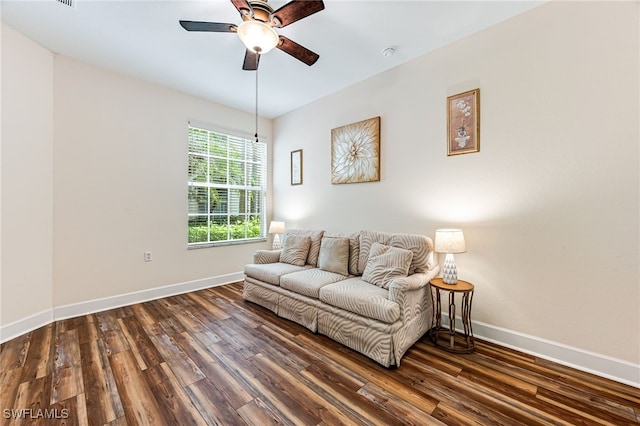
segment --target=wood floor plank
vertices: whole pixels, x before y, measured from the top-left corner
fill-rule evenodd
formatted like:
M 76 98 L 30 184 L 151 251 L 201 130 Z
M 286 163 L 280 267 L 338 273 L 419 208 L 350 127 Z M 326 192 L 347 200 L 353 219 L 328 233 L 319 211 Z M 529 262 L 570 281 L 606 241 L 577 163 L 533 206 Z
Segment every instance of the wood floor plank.
M 597 378 L 591 383 L 583 383 L 578 377 L 589 374 L 548 362 L 548 367 L 542 362 L 522 361 L 522 357 L 516 357 L 513 363 L 508 362 L 508 358 L 498 357 L 499 361 L 484 354 L 497 352 L 505 353 L 505 349 L 495 347 L 484 343 L 479 343 L 480 352 L 464 357 L 453 357 L 451 362 L 464 366 L 466 371 L 482 369 L 490 372 L 488 385 L 495 387 L 500 383 L 491 383 L 491 377 L 508 377 L 535 386 L 537 394 L 543 391 L 555 392 L 560 397 L 571 399 L 576 404 L 580 404 L 591 407 L 596 406 L 598 410 L 606 413 L 613 412 L 622 417 L 633 416 L 633 406 L 638 406 L 632 397 L 624 398 L 620 395 L 632 395 L 631 387 L 616 383 L 612 388 L 621 390 L 615 391 L 610 389 L 606 391 L 597 386 L 598 382 L 608 383 L 607 379 Z M 548 404 L 544 408 L 537 403 L 543 399 L 530 399 L 526 402 L 533 407 L 548 411 L 550 416 L 559 416 L 558 411 L 563 416 L 578 421 L 583 420 L 576 417 L 566 410 L 558 409 L 557 404 Z M 549 367 L 564 372 L 560 374 L 552 372 Z M 508 392 L 513 397 L 518 397 L 518 392 Z M 428 352 L 434 353 L 432 349 L 427 349 Z M 482 350 L 484 345 L 488 350 Z
M 291 424 L 316 424 L 320 422 L 320 419 L 312 414 L 291 395 L 289 388 L 290 384 L 282 381 L 275 380 L 258 365 L 246 359 L 242 356 L 238 356 L 229 352 L 217 351 L 216 356 L 229 368 L 239 373 L 242 377 L 245 383 L 255 392 L 261 395 L 261 399 L 266 403 L 273 412 Z
M 26 359 L 32 335 L 32 333 L 27 333 L 27 334 L 17 337 L 3 344 L 0 353 L 0 371 L 6 371 L 11 369 L 24 367 L 23 366 Z
M 254 425 L 280 425 L 285 422 L 266 405 L 264 403 L 261 399 L 258 398 L 251 401 L 238 409 L 238 413 L 247 424 Z
M 329 343 L 324 337 L 322 340 L 301 336 L 300 339 L 303 345 L 313 348 L 316 353 L 323 353 L 326 349 L 326 357 L 324 362 L 332 363 L 364 378 L 369 382 L 389 391 L 394 393 L 397 397 L 419 406 L 426 405 L 432 407 L 438 404 L 438 400 L 426 394 L 414 386 L 420 380 L 422 372 L 418 371 L 410 371 L 400 380 L 396 370 L 386 369 L 372 362 L 363 362 L 361 357 L 354 352 L 342 354 L 342 352 L 338 355 L 328 349 L 332 343 Z M 403 365 L 403 370 L 411 370 Z M 409 379 L 405 379 L 408 375 Z
M 403 424 L 405 420 L 401 418 L 397 418 L 384 407 L 377 404 L 366 404 L 367 398 L 360 391 L 363 386 L 357 385 L 346 377 L 340 374 L 338 369 L 333 369 L 321 368 L 316 365 L 311 365 L 302 372 L 305 377 L 328 393 L 338 405 L 337 407 L 346 413 L 353 413 L 357 419 L 361 419 L 363 422 L 371 424 L 384 424 L 386 425 Z
M 159 365 L 162 361 L 162 357 L 156 348 L 140 323 L 134 317 L 130 317 L 119 318 L 118 321 L 130 348 L 136 359 L 142 371 L 148 367 Z
M 176 376 L 184 387 L 206 377 L 193 361 L 184 352 L 178 345 L 173 337 L 168 335 L 159 324 L 145 327 L 148 332 L 151 340 L 160 354 L 163 360 L 169 364 L 173 370 Z
M 2 407 L 0 407 L 3 410 L 7 410 L 16 409 L 18 406 L 16 402 L 16 398 L 20 384 L 25 382 L 22 378 L 23 376 L 22 371 L 22 367 L 14 368 L 7 370 L 0 371 L 0 400 Z M 36 378 L 26 379 L 27 383 L 28 382 Z
M 49 408 L 50 391 L 51 383 L 50 384 L 51 376 L 49 375 L 44 377 L 21 383 L 18 387 L 15 400 L 14 405 L 7 408 L 22 412 L 22 414 L 11 418 L 9 424 L 29 424 L 38 419 L 34 419 L 39 411 Z M 26 419 L 26 422 L 21 421 Z
M 189 293 L 188 295 L 198 306 L 206 311 L 209 316 L 216 320 L 224 320 L 230 318 L 230 315 L 225 312 L 218 309 L 215 305 L 211 303 L 207 294 L 207 290 L 203 290 L 205 291 L 199 292 Z
M 520 403 L 510 395 L 503 394 L 499 395 L 475 383 L 456 377 L 445 375 L 438 375 L 436 370 L 429 366 L 416 364 L 413 359 L 409 358 L 402 361 L 423 372 L 421 376 L 427 378 L 416 384 L 416 386 L 422 388 L 427 394 L 440 401 L 445 401 L 450 405 L 475 414 L 481 423 L 500 424 L 511 424 L 544 425 L 553 424 L 553 420 L 547 420 L 533 407 Z M 481 411 L 478 407 L 482 407 Z
M 80 344 L 99 339 L 100 337 L 97 323 L 94 314 L 90 314 L 83 317 L 83 321 L 80 322 L 77 329 L 78 333 L 78 339 Z
M 105 424 L 105 426 L 128 426 L 129 424 L 127 421 L 125 416 L 122 416 L 113 421 L 108 423 L 109 424 Z
M 59 327 L 61 332 L 57 333 L 55 341 L 54 363 L 53 367 L 51 385 L 51 399 L 50 403 L 53 404 L 76 396 L 84 392 L 81 362 L 81 355 L 77 329 L 71 329 L 67 327 Z
M 326 416 L 333 413 L 328 413 L 327 410 L 331 410 L 335 412 L 340 412 L 343 418 L 344 410 L 332 400 L 332 404 L 327 404 L 326 395 L 326 391 L 319 386 L 314 386 L 309 382 L 304 370 L 298 374 L 294 374 L 281 367 L 280 363 L 266 356 L 260 354 L 251 358 L 250 361 L 266 378 L 274 383 L 274 390 L 276 387 L 281 398 L 293 401 L 290 403 L 298 405 L 303 408 L 296 411 L 296 422 L 304 416 L 304 424 L 316 424 L 321 420 L 327 420 Z M 285 378 L 286 387 L 278 383 L 280 378 Z M 353 384 L 352 389 L 357 389 L 360 384 Z M 291 419 L 291 414 L 286 415 Z
M 212 382 L 217 390 L 222 394 L 227 404 L 236 409 L 244 405 L 250 401 L 258 397 L 259 393 L 255 391 L 237 371 L 233 371 L 225 364 L 219 362 L 215 362 L 208 371 L 208 377 Z
M 83 374 L 85 404 L 87 408 L 87 417 L 90 424 L 95 425 L 107 424 L 124 415 L 124 411 L 120 397 L 116 387 L 110 364 L 102 347 L 102 342 L 99 340 L 93 340 L 80 345 Z
M 627 385 L 616 382 L 584 372 L 543 359 L 536 359 L 535 365 L 544 367 L 548 371 L 560 372 L 560 376 L 553 377 L 560 377 L 565 384 L 575 384 L 575 387 L 590 389 L 591 393 L 604 395 L 608 399 L 615 400 L 622 404 L 631 403 L 640 407 L 640 391 Z
M 219 390 L 212 384 L 210 380 L 205 378 L 189 385 L 185 389 L 191 400 L 208 425 L 238 425 L 244 423 L 237 411 L 228 404 Z
M 134 304 L 131 308 L 138 323 L 142 325 L 142 326 L 155 324 L 157 322 L 155 318 L 148 312 L 148 305 L 144 304 Z
M 635 424 L 637 420 L 633 409 L 629 408 L 617 407 L 613 409 L 599 407 L 584 401 L 577 400 L 573 398 L 569 398 L 563 395 L 540 388 L 536 397 L 541 400 L 549 404 L 557 406 L 568 418 L 568 413 L 572 413 L 577 419 L 587 419 L 595 423 L 607 425 L 615 425 L 619 426 Z
M 177 320 L 181 322 L 185 329 L 190 331 L 188 332 L 205 347 L 221 341 L 219 337 L 209 329 L 197 318 L 189 311 L 178 310 L 175 314 Z
M 31 334 L 31 340 L 36 343 L 32 345 L 30 343 L 26 356 L 22 373 L 21 381 L 27 381 L 46 376 L 50 370 L 53 359 L 52 350 L 53 328 L 53 323 L 35 330 Z
M 86 418 L 87 420 L 84 404 L 84 399 L 83 394 L 80 394 L 75 397 L 70 398 L 50 405 L 42 414 L 42 423 L 57 424 L 63 423 L 66 426 L 78 426 L 87 424 Z
M 156 399 L 165 419 L 168 424 L 181 425 L 207 425 L 204 419 L 198 412 L 183 388 L 166 363 L 162 363 L 145 370 L 144 374 Z
M 469 354 L 471 355 L 452 355 L 448 357 L 450 363 L 464 368 L 458 376 L 463 382 L 468 381 L 474 383 L 468 387 L 476 387 L 488 394 L 493 394 L 523 411 L 528 411 L 541 418 L 566 420 L 570 424 L 582 424 L 586 419 L 556 405 L 550 404 L 538 397 L 541 387 L 535 385 L 528 380 L 521 380 L 522 376 L 518 375 L 522 368 L 506 364 L 502 361 L 487 362 L 485 355 Z M 430 358 L 439 357 L 442 353 L 433 347 L 422 348 Z M 533 364 L 526 360 L 524 364 Z
M 134 358 L 130 351 L 121 351 L 110 356 L 110 362 L 120 397 L 122 401 L 126 417 L 129 424 L 134 425 L 147 425 L 151 426 L 156 425 L 169 425 L 147 381 L 142 375 Z
M 434 346 L 426 335 L 407 351 L 399 367 L 386 368 L 343 345 L 278 316 L 264 308 L 242 299 L 242 283 L 235 283 L 54 322 L 0 345 L 0 408 L 9 409 L 10 418 L 0 420 L 3 425 L 52 424 L 79 425 L 265 425 L 408 425 L 640 425 L 640 390 L 488 342 L 476 339 L 476 350 L 470 354 L 452 354 Z M 36 409 L 52 414 L 68 412 L 68 419 L 35 419 Z
M 358 393 L 366 398 L 376 405 L 390 414 L 395 418 L 403 419 L 405 425 L 442 425 L 443 423 L 435 419 L 431 414 L 435 409 L 436 405 L 427 403 L 418 405 L 415 405 L 400 398 L 395 394 L 387 391 L 372 383 L 367 383 L 358 390 Z
M 76 398 L 76 415 L 72 416 L 79 426 L 89 426 L 88 418 L 88 414 L 86 404 L 86 398 L 84 394 L 79 394 Z

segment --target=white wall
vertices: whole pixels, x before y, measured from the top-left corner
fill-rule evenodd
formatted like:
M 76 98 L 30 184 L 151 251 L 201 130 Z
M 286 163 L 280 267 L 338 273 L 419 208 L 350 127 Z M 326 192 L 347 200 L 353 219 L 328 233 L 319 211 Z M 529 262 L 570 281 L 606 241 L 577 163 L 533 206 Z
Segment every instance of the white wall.
M 52 304 L 53 212 L 53 56 L 50 52 L 28 40 L 12 29 L 2 25 L 2 82 L 1 178 L 1 204 L 2 208 L 0 232 L 2 245 L 0 261 L 0 324 L 7 324 L 23 318 L 33 319 L 37 322 L 50 320 Z
M 253 115 L 53 54 L 2 24 L 2 279 L 0 331 L 3 341 L 57 318 L 190 289 L 240 278 L 243 266 L 257 248 L 267 248 L 267 242 L 187 250 L 187 127 L 189 121 L 208 124 L 220 129 L 253 135 L 255 122 Z M 271 120 L 260 119 L 262 140 L 271 140 Z M 143 262 L 144 251 L 153 251 L 153 262 Z
M 54 220 L 54 305 L 58 306 L 216 276 L 238 273 L 256 249 L 267 244 L 248 244 L 192 250 L 187 250 L 187 125 L 190 120 L 252 135 L 255 123 L 254 116 L 138 80 L 92 67 L 59 55 L 55 61 L 55 111 L 54 189 L 55 195 Z M 263 120 L 259 128 L 270 138 L 271 126 L 270 120 Z M 142 256 L 145 251 L 153 251 L 153 262 L 144 263 Z
M 453 226 L 464 228 L 469 252 L 456 256 L 460 277 L 477 284 L 472 316 L 476 324 L 570 347 L 616 359 L 640 372 L 639 211 L 639 2 L 556 2 L 548 4 L 276 119 L 274 126 L 274 218 L 286 221 L 288 227 L 311 227 L 337 231 L 372 229 L 420 233 L 432 236 L 437 228 Z M 330 129 L 379 115 L 381 119 L 381 182 L 330 185 Z M 481 152 L 447 157 L 445 97 L 478 87 L 481 91 Z M 304 149 L 304 185 L 289 186 L 289 152 L 295 149 Z M 626 377 L 631 382 L 640 383 L 640 377 Z

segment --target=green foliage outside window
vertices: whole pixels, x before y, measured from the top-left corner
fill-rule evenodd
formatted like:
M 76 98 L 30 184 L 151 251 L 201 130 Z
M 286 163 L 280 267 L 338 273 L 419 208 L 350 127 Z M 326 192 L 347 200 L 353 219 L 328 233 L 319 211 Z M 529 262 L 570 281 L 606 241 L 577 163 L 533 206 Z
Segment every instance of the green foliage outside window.
M 228 228 L 231 235 L 230 239 L 235 240 L 245 238 L 245 222 L 239 221 L 228 226 L 212 223 L 210 226 L 197 224 L 189 224 L 189 242 L 207 242 L 209 237 L 209 241 L 224 241 L 228 239 L 227 232 Z M 246 230 L 246 238 L 261 238 L 261 221 L 259 217 L 251 217 L 247 223 Z M 207 233 L 208 227 L 210 230 L 210 238 Z

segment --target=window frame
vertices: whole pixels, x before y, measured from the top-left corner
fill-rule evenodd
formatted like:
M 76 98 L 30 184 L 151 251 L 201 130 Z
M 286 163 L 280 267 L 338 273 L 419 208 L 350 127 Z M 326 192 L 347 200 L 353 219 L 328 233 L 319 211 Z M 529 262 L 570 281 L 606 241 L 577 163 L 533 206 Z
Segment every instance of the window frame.
M 266 221 L 267 216 L 268 146 L 264 140 L 256 141 L 248 135 L 212 126 L 189 122 L 187 129 L 187 249 L 194 249 L 261 242 L 267 241 Z M 226 221 L 226 239 L 212 239 L 212 222 L 218 217 Z M 206 229 L 206 241 L 192 241 L 192 228 L 199 218 Z M 244 226 L 244 236 L 234 238 L 233 218 L 239 218 Z M 259 220 L 259 236 L 250 236 L 250 224 L 255 217 Z M 226 154 L 220 154 L 220 149 L 212 149 L 216 138 L 224 138 Z M 214 164 L 222 165 L 225 175 L 224 182 L 217 181 L 213 173 L 220 171 Z M 197 141 L 192 140 L 194 132 L 203 132 L 206 136 L 205 140 L 200 140 L 200 148 Z M 238 169 L 242 169 L 241 183 L 232 181 L 234 177 L 238 178 Z M 222 194 L 226 193 L 226 197 L 215 197 L 214 191 Z M 250 145 L 257 143 L 261 146 L 248 149 Z M 257 174 L 251 175 L 251 169 L 257 169 Z M 258 183 L 250 177 L 258 175 Z M 217 206 L 213 206 L 212 195 L 216 201 Z M 236 155 L 241 152 L 241 159 Z

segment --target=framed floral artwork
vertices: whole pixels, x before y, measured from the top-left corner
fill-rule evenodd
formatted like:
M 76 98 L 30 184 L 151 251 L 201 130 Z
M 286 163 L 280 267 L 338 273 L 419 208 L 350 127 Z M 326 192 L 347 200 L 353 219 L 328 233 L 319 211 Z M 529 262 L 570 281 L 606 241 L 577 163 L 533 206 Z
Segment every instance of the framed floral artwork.
M 448 156 L 467 153 L 478 152 L 480 148 L 480 88 L 447 97 L 447 138 Z
M 291 152 L 291 185 L 302 185 L 302 150 L 298 149 Z
M 375 117 L 366 120 L 336 128 L 331 130 L 331 184 L 337 184 L 380 181 L 380 117 Z

